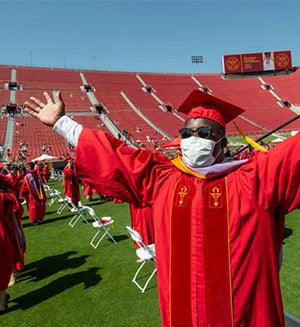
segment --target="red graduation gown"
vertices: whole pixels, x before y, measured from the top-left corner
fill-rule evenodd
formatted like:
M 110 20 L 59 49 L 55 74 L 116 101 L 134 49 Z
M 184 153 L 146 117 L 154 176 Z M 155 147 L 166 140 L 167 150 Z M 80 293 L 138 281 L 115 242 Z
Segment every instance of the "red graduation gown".
M 219 176 L 207 176 L 203 179 L 183 172 L 175 166 L 162 154 L 132 149 L 116 139 L 99 131 L 83 129 L 78 141 L 75 161 L 76 173 L 78 177 L 92 184 L 98 191 L 130 203 L 137 207 L 152 206 L 154 220 L 157 267 L 158 288 L 162 322 L 163 326 L 259 326 L 270 327 L 283 326 L 284 322 L 279 280 L 279 254 L 284 232 L 284 215 L 300 206 L 300 133 L 276 146 L 267 153 L 255 153 L 248 162 L 235 170 Z M 215 219 L 220 217 L 220 223 Z
M 141 208 L 137 208 L 132 205 L 130 205 L 131 224 L 133 228 L 134 229 L 142 236 L 143 240 L 146 245 L 149 245 L 154 243 L 154 223 L 152 213 L 152 208 L 150 207 Z
M 51 175 L 50 172 L 49 167 L 47 163 L 45 163 L 43 167 L 42 174 L 43 182 L 45 183 L 49 181 Z
M 25 238 L 21 221 L 23 210 L 15 196 L 12 194 L 5 193 L 0 192 L 0 268 L 0 290 L 5 290 L 8 286 L 13 268 L 22 269 L 24 264 L 24 253 L 26 245 L 25 242 Z
M 71 168 L 67 167 L 65 167 L 63 171 L 63 178 L 64 194 L 71 199 L 76 206 L 81 199 L 80 194 L 80 190 L 78 180 L 74 173 L 74 172 Z
M 28 207 L 28 213 L 30 221 L 34 221 L 43 220 L 46 212 L 46 201 L 47 199 L 43 185 L 42 177 L 35 171 L 26 174 L 26 176 L 24 177 L 20 192 L 23 199 L 26 199 L 27 209 Z

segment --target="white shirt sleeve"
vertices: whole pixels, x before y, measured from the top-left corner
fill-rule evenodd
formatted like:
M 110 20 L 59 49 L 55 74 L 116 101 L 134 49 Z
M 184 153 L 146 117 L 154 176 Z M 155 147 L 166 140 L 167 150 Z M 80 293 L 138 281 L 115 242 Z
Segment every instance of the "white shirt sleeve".
M 65 139 L 68 143 L 75 147 L 77 146 L 79 136 L 82 130 L 82 125 L 79 124 L 72 119 L 65 115 L 64 115 L 54 124 L 53 129 L 55 131 Z

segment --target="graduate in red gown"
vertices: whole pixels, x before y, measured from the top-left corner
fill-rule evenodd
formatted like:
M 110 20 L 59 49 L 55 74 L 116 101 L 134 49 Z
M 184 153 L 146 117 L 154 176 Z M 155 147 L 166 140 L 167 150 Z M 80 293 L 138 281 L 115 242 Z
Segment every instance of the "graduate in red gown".
M 42 178 L 35 169 L 35 165 L 32 161 L 26 164 L 26 169 L 27 169 L 25 177 L 24 177 L 20 192 L 22 199 L 26 200 L 28 211 L 29 220 L 32 222 L 32 225 L 36 225 L 43 222 L 45 216 L 46 210 L 46 201 L 47 199 L 44 188 Z
M 50 171 L 49 168 L 48 163 L 44 163 L 43 165 L 42 172 L 42 178 L 44 183 L 47 183 L 49 181 L 51 173 L 50 175 Z
M 279 256 L 284 234 L 284 215 L 300 207 L 300 133 L 286 140 L 267 152 L 254 151 L 250 159 L 223 162 L 227 141 L 225 136 L 226 124 L 245 110 L 200 90 L 194 90 L 184 101 L 178 110 L 188 115 L 181 131 L 181 154 L 170 161 L 164 154 L 133 149 L 109 134 L 85 128 L 66 116 L 63 102 L 60 92 L 56 93 L 55 103 L 45 91 L 45 101 L 32 97 L 26 103 L 25 111 L 45 124 L 51 126 L 71 144 L 76 147 L 75 167 L 77 176 L 90 183 L 99 191 L 132 204 L 136 207 L 152 207 L 154 222 L 158 288 L 162 322 L 162 326 L 209 326 L 270 327 L 285 326 L 279 279 Z
M 63 191 L 66 196 L 68 200 L 75 204 L 77 206 L 81 204 L 81 198 L 80 194 L 79 181 L 77 177 L 75 176 L 74 167 L 74 162 L 71 158 L 66 165 L 63 171 L 63 183 L 64 191 Z
M 11 279 L 15 277 L 15 273 L 19 270 L 22 270 L 24 266 L 24 254 L 26 247 L 25 237 L 21 220 L 22 219 L 23 209 L 16 197 L 11 191 L 12 184 L 10 178 L 4 175 L 0 174 L 0 268 L 0 315 L 4 313 L 8 310 L 8 305 L 9 295 L 5 292 L 10 285 Z
M 93 189 L 92 185 L 87 183 L 84 181 L 80 182 L 82 183 L 83 190 L 82 192 L 83 196 L 85 196 L 87 201 L 92 201 L 96 199 L 92 197 L 94 196 L 92 195 L 100 196 L 101 199 L 101 195 L 98 195 L 96 190 L 94 189 Z
M 38 161 L 33 162 L 35 163 L 34 169 L 36 170 L 37 174 L 41 176 L 42 178 L 43 172 L 42 167 L 42 163 Z
M 92 201 L 93 199 L 93 189 L 91 185 L 83 181 L 82 183 L 83 191 L 83 196 L 85 196 L 87 201 Z

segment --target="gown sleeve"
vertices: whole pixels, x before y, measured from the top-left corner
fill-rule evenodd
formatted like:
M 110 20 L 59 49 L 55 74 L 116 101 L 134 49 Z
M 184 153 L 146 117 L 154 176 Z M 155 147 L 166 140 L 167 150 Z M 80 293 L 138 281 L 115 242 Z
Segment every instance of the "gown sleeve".
M 267 210 L 280 213 L 284 215 L 296 209 L 300 209 L 300 132 L 294 136 L 289 138 L 283 142 L 270 149 L 267 153 L 255 152 L 250 159 L 248 164 L 244 165 L 241 169 L 242 173 L 240 178 L 245 191 L 250 196 L 254 196 L 258 204 Z
M 132 204 L 139 207 L 151 204 L 153 200 L 157 195 L 158 189 L 167 178 L 169 170 L 172 165 L 169 159 L 164 155 L 160 153 L 154 153 L 141 149 L 136 150 L 128 146 L 122 141 L 112 136 L 101 131 L 83 128 L 78 140 L 78 144 L 76 149 L 75 164 L 76 173 L 77 177 L 93 185 L 96 190 L 101 193 Z

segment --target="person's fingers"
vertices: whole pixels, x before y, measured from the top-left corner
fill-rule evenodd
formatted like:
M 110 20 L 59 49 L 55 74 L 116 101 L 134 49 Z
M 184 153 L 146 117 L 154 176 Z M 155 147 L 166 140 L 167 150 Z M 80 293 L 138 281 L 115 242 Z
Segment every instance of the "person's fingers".
M 30 102 L 26 101 L 25 103 L 26 107 L 30 109 L 31 110 L 33 110 L 38 113 L 38 112 L 42 111 L 41 110 L 44 106 L 44 104 L 39 100 L 33 97 L 32 97 L 29 99 L 33 102 Z
M 57 91 L 56 95 L 56 99 L 61 101 L 62 99 L 61 92 L 59 91 Z
M 24 108 L 24 111 L 31 115 L 32 116 L 36 118 L 37 118 L 38 114 L 35 110 L 31 109 L 27 106 Z
M 56 94 L 56 103 L 60 105 L 63 105 L 63 101 L 62 96 L 60 91 L 59 90 Z
M 49 96 L 48 92 L 45 92 L 43 93 L 46 99 L 48 105 L 49 104 L 53 104 L 52 98 Z
M 30 101 L 34 104 L 38 106 L 39 106 L 39 105 L 41 102 L 38 98 L 32 97 L 30 97 Z
M 26 100 L 25 105 L 28 109 L 33 110 L 35 111 L 37 107 L 38 108 L 37 104 L 34 102 L 34 99 L 33 102 L 29 102 L 27 101 Z

